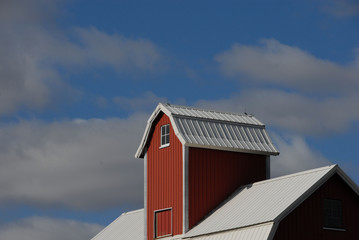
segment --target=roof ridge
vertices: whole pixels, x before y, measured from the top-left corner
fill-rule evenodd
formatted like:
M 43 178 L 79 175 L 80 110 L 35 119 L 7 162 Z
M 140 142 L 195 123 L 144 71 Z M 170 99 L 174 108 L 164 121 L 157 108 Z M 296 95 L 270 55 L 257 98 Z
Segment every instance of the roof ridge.
M 204 108 L 189 106 L 178 105 L 174 104 L 166 103 L 158 103 L 165 107 L 167 106 L 171 107 L 187 109 L 198 110 L 198 111 L 211 112 L 216 113 L 227 114 L 240 116 L 249 117 L 255 117 L 254 115 L 250 114 L 234 112 L 230 112 L 215 110 L 208 109 Z M 178 115 L 184 115 L 182 114 L 175 114 Z
M 317 172 L 322 171 L 328 169 L 328 170 L 338 166 L 337 164 L 334 164 L 330 165 L 313 169 L 303 171 L 286 175 L 280 176 L 278 177 L 265 180 L 256 182 L 249 184 L 241 186 L 240 189 L 250 186 L 252 186 L 264 184 L 281 180 L 289 178 L 294 178 L 292 177 L 300 176 Z

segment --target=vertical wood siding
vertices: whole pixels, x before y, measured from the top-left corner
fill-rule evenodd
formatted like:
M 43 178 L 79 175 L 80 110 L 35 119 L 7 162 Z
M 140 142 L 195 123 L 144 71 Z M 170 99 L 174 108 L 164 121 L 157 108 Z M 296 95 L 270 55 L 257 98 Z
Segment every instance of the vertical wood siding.
M 188 223 L 190 229 L 207 215 L 211 211 L 223 201 L 240 186 L 243 185 L 266 179 L 266 156 L 261 155 L 206 149 L 194 148 L 190 147 L 189 150 L 188 173 L 189 177 L 188 184 L 189 191 L 188 202 L 188 214 L 189 212 Z
M 274 238 L 276 240 L 283 240 L 287 239 L 296 240 L 325 240 L 348 240 L 359 239 L 359 227 L 358 223 L 359 209 L 359 196 L 355 194 L 352 190 L 338 175 L 334 175 L 309 197 L 280 222 Z M 323 206 L 325 198 L 340 200 L 342 201 L 343 225 L 344 231 L 323 230 L 324 220 L 324 211 Z
M 153 239 L 154 235 L 154 211 L 157 210 L 167 208 L 172 208 L 173 219 L 172 223 L 173 235 L 182 234 L 183 204 L 183 178 L 182 149 L 182 145 L 176 136 L 171 125 L 170 128 L 170 146 L 160 149 L 160 127 L 166 124 L 170 124 L 170 120 L 166 115 L 162 114 L 158 119 L 151 137 L 147 153 L 147 239 Z

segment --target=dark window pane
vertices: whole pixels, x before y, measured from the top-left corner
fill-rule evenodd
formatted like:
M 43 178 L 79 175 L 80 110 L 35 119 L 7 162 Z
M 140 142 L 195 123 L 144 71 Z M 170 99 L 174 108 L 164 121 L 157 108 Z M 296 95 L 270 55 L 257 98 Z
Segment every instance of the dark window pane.
M 166 144 L 169 143 L 169 135 L 166 135 Z
M 342 226 L 342 203 L 340 200 L 328 199 L 324 199 L 324 227 L 341 228 Z
M 161 145 L 164 145 L 165 143 L 165 139 L 166 141 L 165 136 L 162 136 L 161 141 Z

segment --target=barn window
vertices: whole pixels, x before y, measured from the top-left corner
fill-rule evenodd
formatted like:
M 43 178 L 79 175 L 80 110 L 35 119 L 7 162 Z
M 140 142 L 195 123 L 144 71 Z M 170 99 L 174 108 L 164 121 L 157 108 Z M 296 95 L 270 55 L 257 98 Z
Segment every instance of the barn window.
M 324 199 L 324 227 L 327 228 L 333 228 L 340 229 L 343 227 L 342 224 L 342 201 L 340 200 L 328 199 Z
M 154 213 L 154 232 L 155 238 L 159 238 L 169 236 L 173 235 L 172 234 L 172 208 L 168 208 L 166 209 L 156 210 Z
M 169 146 L 170 140 L 170 135 L 169 137 L 170 132 L 170 128 L 168 123 L 167 125 L 165 125 L 161 126 L 161 147 L 164 147 Z

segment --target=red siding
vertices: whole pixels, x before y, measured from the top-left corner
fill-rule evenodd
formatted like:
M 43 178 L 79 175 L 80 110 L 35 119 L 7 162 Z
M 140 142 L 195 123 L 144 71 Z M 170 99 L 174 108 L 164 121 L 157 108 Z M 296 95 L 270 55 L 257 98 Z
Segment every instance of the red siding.
M 359 239 L 359 229 L 358 225 L 359 207 L 359 196 L 355 194 L 352 190 L 338 175 L 334 175 L 321 187 L 280 222 L 274 240 L 284 240 L 288 239 L 295 240 L 312 240 L 324 239 L 327 240 L 335 240 L 339 239 L 344 240 L 348 240 Z M 342 200 L 343 222 L 343 227 L 346 231 L 323 230 L 323 225 L 324 221 L 323 204 L 325 198 Z
M 147 239 L 153 239 L 154 235 L 154 211 L 157 210 L 167 208 L 172 208 L 173 220 L 173 235 L 182 234 L 183 204 L 183 178 L 182 149 L 182 145 L 175 135 L 172 126 L 170 128 L 170 146 L 160 149 L 160 126 L 167 124 L 170 124 L 170 120 L 167 116 L 162 114 L 158 120 L 153 131 L 147 153 Z
M 191 228 L 223 201 L 240 186 L 254 182 L 266 179 L 266 156 L 260 155 L 225 151 L 205 149 L 195 148 L 189 148 L 188 175 L 189 175 L 188 186 L 189 190 L 188 205 L 189 218 L 188 220 L 189 228 Z

